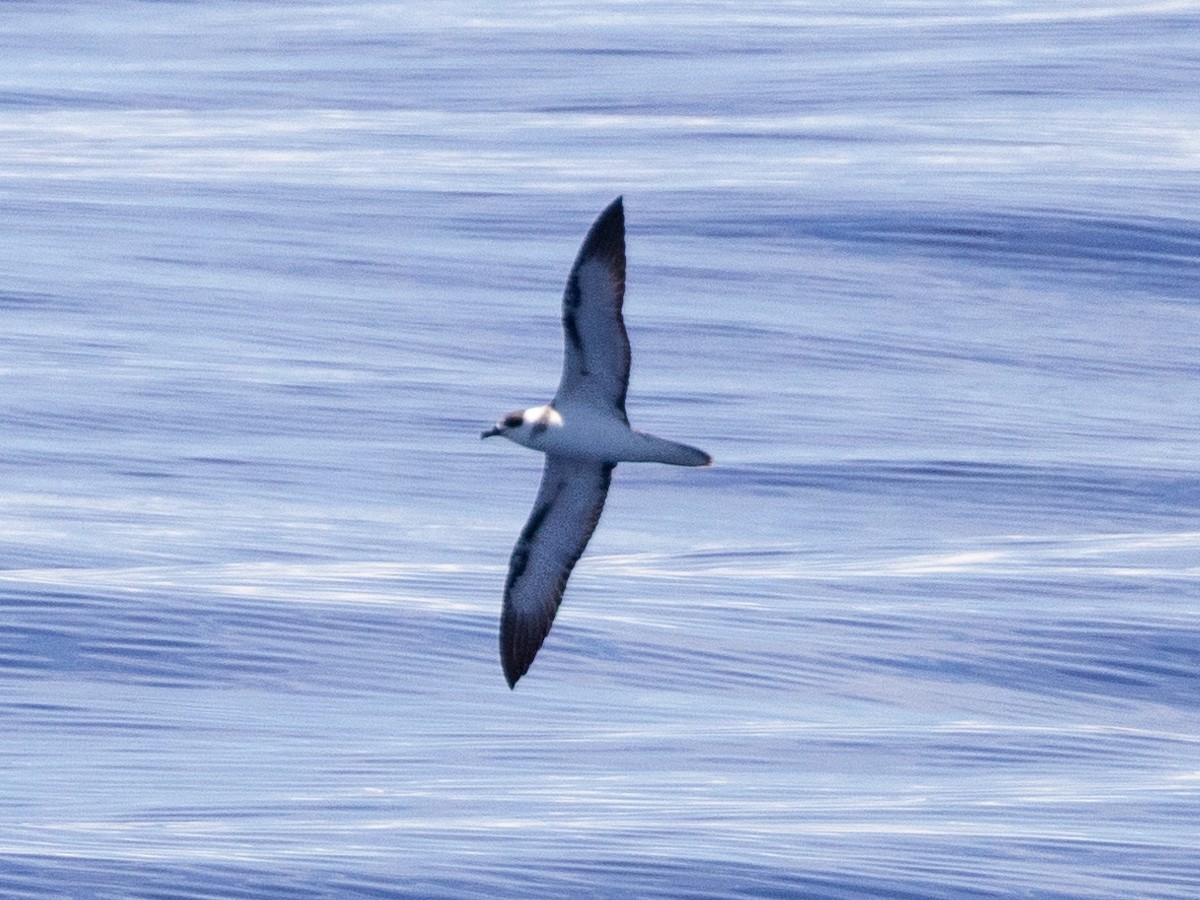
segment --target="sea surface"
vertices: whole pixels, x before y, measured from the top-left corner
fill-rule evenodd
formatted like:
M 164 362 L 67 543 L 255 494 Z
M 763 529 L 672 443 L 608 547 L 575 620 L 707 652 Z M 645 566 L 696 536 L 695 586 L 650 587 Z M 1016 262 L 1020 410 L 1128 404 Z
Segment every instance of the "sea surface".
M 1200 897 L 1200 6 L 1194 2 L 577 2 L 61 2 L 3 3 L 0 51 L 0 890 L 2 898 Z M 620 465 L 603 518 L 532 671 L 510 692 L 498 667 L 497 620 L 508 558 L 541 477 L 537 454 L 478 435 L 504 412 L 547 401 L 559 377 L 561 286 L 588 224 L 617 195 L 625 196 L 629 255 L 626 319 L 635 354 L 628 406 L 633 424 L 712 452 L 712 470 Z

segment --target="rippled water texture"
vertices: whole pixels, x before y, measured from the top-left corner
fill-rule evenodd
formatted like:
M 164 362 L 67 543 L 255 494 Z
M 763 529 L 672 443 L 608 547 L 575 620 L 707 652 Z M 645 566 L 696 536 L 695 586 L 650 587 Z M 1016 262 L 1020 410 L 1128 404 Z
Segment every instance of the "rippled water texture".
M 6 3 L 0 81 L 0 424 L 0 894 L 6 897 L 1120 897 L 1193 897 L 1200 888 L 1200 555 L 1199 170 L 1200 15 L 1192 3 L 726 4 Z M 628 407 L 634 424 L 711 451 L 713 470 L 623 465 L 545 648 L 514 692 L 500 674 L 495 637 L 507 558 L 534 498 L 541 460 L 521 448 L 477 439 L 502 412 L 546 401 L 559 375 L 561 284 L 588 223 L 618 193 L 625 196 L 630 248 L 626 318 L 635 353 Z

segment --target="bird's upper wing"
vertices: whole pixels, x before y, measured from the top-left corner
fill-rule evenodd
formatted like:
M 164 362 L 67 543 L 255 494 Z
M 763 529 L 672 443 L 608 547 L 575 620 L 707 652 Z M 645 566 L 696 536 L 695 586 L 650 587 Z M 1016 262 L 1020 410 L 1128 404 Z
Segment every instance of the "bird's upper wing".
M 554 402 L 556 406 L 586 404 L 617 415 L 626 422 L 625 401 L 630 365 L 630 347 L 622 315 L 626 265 L 622 198 L 618 197 L 600 215 L 587 234 L 571 270 L 564 293 L 562 315 L 565 348 L 562 375 Z
M 527 671 L 550 629 L 572 569 L 584 550 L 600 517 L 610 482 L 613 464 L 547 455 L 542 480 L 532 512 L 519 537 L 512 554 L 506 583 L 500 631 L 500 654 L 505 675 L 510 687 Z

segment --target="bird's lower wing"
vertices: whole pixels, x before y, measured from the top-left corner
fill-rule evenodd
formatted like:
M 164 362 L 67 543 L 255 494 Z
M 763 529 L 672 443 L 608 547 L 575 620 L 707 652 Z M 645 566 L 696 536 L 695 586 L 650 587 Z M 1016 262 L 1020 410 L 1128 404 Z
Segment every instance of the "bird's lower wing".
M 550 629 L 572 569 L 582 554 L 601 515 L 611 478 L 612 464 L 547 455 L 541 485 L 532 511 L 513 550 L 506 582 L 500 630 L 500 654 L 505 675 L 510 687 L 527 671 Z

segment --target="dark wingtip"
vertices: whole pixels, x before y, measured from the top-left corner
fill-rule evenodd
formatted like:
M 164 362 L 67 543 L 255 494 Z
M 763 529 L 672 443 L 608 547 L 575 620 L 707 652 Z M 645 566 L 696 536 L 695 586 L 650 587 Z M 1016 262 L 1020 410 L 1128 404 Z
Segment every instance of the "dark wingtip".
M 522 669 L 512 655 L 505 653 L 502 656 L 502 663 L 505 679 L 510 689 L 514 689 L 516 684 L 527 671 L 532 660 L 531 658 Z
M 600 218 L 604 218 L 610 215 L 614 215 L 619 216 L 623 229 L 623 195 L 613 200 L 603 212 Z
M 525 645 L 513 642 L 511 634 L 508 641 L 503 640 L 505 636 L 502 632 L 501 655 L 501 662 L 505 678 L 509 688 L 513 689 L 520 678 L 527 672 L 531 665 L 541 642 L 539 641 L 532 651 Z
M 621 260 L 623 270 L 624 246 L 624 228 L 623 197 L 618 197 L 601 212 L 588 232 L 581 250 L 581 256 L 598 255 L 604 258 Z M 624 272 L 620 274 L 623 280 Z
M 512 609 L 506 605 L 501 617 L 500 638 L 500 656 L 503 672 L 510 689 L 514 688 L 518 680 L 527 673 L 550 628 L 550 621 L 522 622 Z

